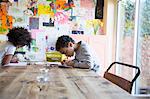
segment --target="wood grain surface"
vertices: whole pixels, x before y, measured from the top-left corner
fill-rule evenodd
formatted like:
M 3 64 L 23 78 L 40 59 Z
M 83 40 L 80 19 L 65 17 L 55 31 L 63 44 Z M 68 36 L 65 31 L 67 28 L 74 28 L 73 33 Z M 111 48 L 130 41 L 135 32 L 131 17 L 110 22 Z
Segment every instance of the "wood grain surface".
M 119 87 L 113 84 L 102 77 L 98 76 L 94 72 L 87 69 L 64 68 L 52 67 L 54 68 L 48 67 L 47 68 L 49 69 L 48 76 L 49 80 L 46 82 L 42 83 L 37 81 L 37 75 L 41 75 L 40 70 L 44 66 L 34 65 L 29 65 L 31 66 L 21 67 L 10 67 L 0 68 L 0 99 L 136 99 L 136 98 L 132 96 L 125 91 L 123 90 Z

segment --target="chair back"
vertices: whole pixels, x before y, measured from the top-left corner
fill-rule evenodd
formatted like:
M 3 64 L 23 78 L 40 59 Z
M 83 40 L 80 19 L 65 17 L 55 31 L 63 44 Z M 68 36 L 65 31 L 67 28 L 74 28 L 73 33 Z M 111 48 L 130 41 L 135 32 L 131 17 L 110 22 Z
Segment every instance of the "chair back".
M 131 65 L 125 63 L 117 62 L 113 62 L 108 68 L 104 74 L 104 78 L 105 78 L 113 83 L 117 85 L 128 92 L 131 93 L 133 84 L 140 74 L 140 70 L 139 67 Z M 130 81 L 124 78 L 114 74 L 108 72 L 110 69 L 114 64 L 118 64 L 124 66 L 130 67 L 136 69 L 137 71 L 137 72 L 132 80 L 133 81 Z

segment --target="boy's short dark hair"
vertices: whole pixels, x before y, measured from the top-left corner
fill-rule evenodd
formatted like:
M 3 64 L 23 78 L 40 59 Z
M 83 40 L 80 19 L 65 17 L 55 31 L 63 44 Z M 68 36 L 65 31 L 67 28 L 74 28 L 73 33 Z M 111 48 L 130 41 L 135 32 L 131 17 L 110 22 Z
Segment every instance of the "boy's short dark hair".
M 57 39 L 56 44 L 56 50 L 59 51 L 60 49 L 61 48 L 68 47 L 68 43 L 70 42 L 75 43 L 75 42 L 72 38 L 67 35 L 62 35 L 64 36 L 61 36 Z
M 30 49 L 30 44 L 32 40 L 30 32 L 28 32 L 28 30 L 22 27 L 15 27 L 11 29 L 7 35 L 8 39 L 8 41 L 12 43 L 14 46 L 19 46 L 17 45 L 21 46 L 25 46 L 26 44 Z

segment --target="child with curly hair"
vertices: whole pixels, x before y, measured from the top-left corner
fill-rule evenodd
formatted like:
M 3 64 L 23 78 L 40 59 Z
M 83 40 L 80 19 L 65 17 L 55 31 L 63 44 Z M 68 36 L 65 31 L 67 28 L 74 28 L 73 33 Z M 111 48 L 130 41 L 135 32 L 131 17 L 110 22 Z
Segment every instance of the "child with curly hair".
M 7 35 L 8 39 L 9 40 L 0 44 L 0 63 L 2 66 L 10 63 L 17 48 L 19 48 L 25 46 L 25 45 L 29 47 L 27 48 L 30 48 L 30 44 L 32 40 L 30 32 L 28 32 L 28 30 L 24 28 L 20 27 L 15 27 L 11 29 Z

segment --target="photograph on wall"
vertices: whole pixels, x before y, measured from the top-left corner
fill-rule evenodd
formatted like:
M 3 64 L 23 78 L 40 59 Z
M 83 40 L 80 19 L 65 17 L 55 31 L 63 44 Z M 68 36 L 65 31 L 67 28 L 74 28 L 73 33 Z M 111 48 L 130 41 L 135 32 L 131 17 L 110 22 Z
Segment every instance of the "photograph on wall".
M 32 29 L 39 29 L 39 18 L 34 17 L 30 17 L 29 20 L 29 27 L 30 31 Z
M 74 30 L 73 29 L 72 34 L 84 34 L 84 31 Z
M 52 27 L 54 27 L 54 20 L 51 19 L 53 18 L 49 18 L 49 22 L 43 22 L 43 26 Z

